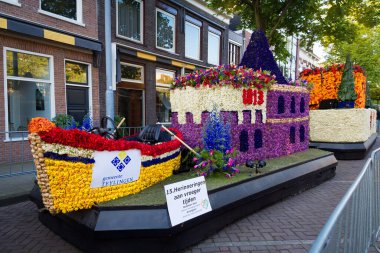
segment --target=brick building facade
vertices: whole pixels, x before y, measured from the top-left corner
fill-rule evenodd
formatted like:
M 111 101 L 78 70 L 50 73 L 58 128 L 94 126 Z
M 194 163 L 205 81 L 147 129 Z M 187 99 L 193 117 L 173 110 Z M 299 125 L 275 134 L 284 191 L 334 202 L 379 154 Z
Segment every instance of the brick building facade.
M 139 126 L 159 122 L 170 122 L 171 118 L 168 88 L 175 76 L 189 72 L 197 68 L 203 68 L 228 63 L 228 44 L 229 40 L 228 23 L 230 17 L 217 15 L 201 1 L 189 0 L 181 0 L 177 1 L 169 0 L 156 1 L 137 0 L 133 1 L 111 1 L 111 6 L 113 61 L 113 86 L 115 93 L 115 114 L 126 117 L 127 126 Z M 105 104 L 105 68 L 104 60 L 100 70 L 100 91 L 101 105 Z M 104 18 L 99 18 L 99 39 L 104 42 Z M 101 106 L 101 115 L 105 115 L 105 106 Z M 104 1 L 101 0 L 100 13 L 102 13 Z
M 99 121 L 100 114 L 99 105 L 99 79 L 98 62 L 102 46 L 98 39 L 97 12 L 98 8 L 96 1 L 86 0 L 73 0 L 75 4 L 69 5 L 70 1 L 62 1 L 66 4 L 66 9 L 59 8 L 52 3 L 55 1 L 39 0 L 0 0 L 0 49 L 1 53 L 0 70 L 0 82 L 3 87 L 0 91 L 0 123 L 0 130 L 2 136 L 0 161 L 4 163 L 12 157 L 12 163 L 17 162 L 23 151 L 22 147 L 25 134 L 20 132 L 27 130 L 27 125 L 31 118 L 38 116 L 52 118 L 58 114 L 72 114 L 79 123 L 85 114 L 90 113 L 96 121 Z

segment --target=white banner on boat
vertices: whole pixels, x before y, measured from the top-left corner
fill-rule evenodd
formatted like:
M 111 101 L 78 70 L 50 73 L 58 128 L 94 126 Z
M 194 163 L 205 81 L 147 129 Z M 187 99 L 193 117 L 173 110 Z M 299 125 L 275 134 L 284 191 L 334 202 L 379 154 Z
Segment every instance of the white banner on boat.
M 212 210 L 209 199 L 204 176 L 191 179 L 182 181 L 164 186 L 168 209 L 171 222 L 172 226 L 179 224 L 208 212 Z
M 95 151 L 94 156 L 95 163 L 93 168 L 92 177 L 91 188 L 95 188 L 116 185 L 127 183 L 135 181 L 139 178 L 140 174 L 141 164 L 141 151 L 137 149 L 130 149 L 132 150 L 120 151 Z

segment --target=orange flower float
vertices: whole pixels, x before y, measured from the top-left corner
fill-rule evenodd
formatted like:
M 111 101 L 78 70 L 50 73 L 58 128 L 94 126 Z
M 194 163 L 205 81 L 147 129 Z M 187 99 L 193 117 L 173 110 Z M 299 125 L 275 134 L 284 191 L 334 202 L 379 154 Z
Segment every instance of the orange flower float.
M 309 82 L 313 83 L 313 88 L 310 94 L 310 109 L 318 109 L 320 101 L 327 99 L 338 99 L 338 92 L 342 77 L 344 66 L 344 64 L 335 64 L 325 68 L 305 69 L 300 74 L 300 78 Z M 355 102 L 355 108 L 365 108 L 366 80 L 364 71 L 359 65 L 355 65 L 353 71 L 355 82 L 355 92 L 359 95 Z

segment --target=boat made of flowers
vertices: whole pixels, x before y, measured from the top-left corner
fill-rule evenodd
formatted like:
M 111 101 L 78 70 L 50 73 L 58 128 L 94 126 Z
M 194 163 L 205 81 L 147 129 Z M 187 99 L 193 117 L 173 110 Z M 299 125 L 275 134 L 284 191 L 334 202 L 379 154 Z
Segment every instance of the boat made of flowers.
M 76 129 L 66 130 L 57 127 L 47 119 L 41 118 L 33 118 L 29 125 L 29 140 L 36 167 L 38 183 L 44 205 L 51 213 L 66 212 L 90 208 L 97 202 L 102 202 L 137 193 L 146 188 L 172 175 L 174 169 L 178 169 L 180 165 L 180 142 L 176 139 L 152 145 L 136 141 L 116 140 L 110 140 L 97 135 Z M 170 129 L 181 139 L 181 133 L 175 129 Z

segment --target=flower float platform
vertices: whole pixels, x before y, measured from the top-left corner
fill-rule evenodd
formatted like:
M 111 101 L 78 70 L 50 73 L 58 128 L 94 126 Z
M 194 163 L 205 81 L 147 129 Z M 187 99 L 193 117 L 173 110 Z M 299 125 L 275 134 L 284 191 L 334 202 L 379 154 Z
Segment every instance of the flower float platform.
M 317 148 L 334 152 L 337 159 L 347 160 L 362 159 L 364 158 L 367 152 L 375 142 L 377 137 L 376 128 L 376 111 L 372 109 L 366 109 L 357 108 L 353 109 L 341 109 L 319 110 L 310 110 L 310 147 Z
M 78 151 L 69 153 L 71 148 L 48 149 L 42 144 L 38 143 L 38 137 L 42 141 L 51 144 L 68 145 L 76 143 L 75 148 L 81 150 L 81 156 L 88 155 L 84 150 L 112 150 L 123 151 L 133 144 L 123 141 L 109 141 L 97 136 L 95 141 L 91 140 L 92 134 L 80 134 L 75 130 L 67 131 L 54 128 L 32 135 L 32 147 L 36 160 L 40 189 L 36 185 L 31 194 L 33 201 L 40 207 L 39 218 L 43 224 L 79 248 L 87 252 L 176 252 L 198 242 L 227 225 L 258 210 L 285 198 L 315 186 L 333 177 L 337 163 L 333 153 L 314 149 L 308 149 L 308 102 L 309 94 L 306 86 L 276 85 L 273 77 L 264 72 L 240 68 L 210 70 L 206 73 L 211 78 L 215 72 L 224 72 L 225 76 L 219 76 L 218 84 L 226 84 L 221 87 L 213 85 L 205 87 L 185 87 L 172 91 L 173 126 L 185 133 L 184 140 L 193 146 L 197 145 L 202 137 L 201 130 L 207 116 L 204 111 L 212 111 L 215 103 L 222 109 L 222 120 L 229 122 L 231 129 L 231 148 L 240 150 L 237 160 L 243 164 L 248 160 L 265 159 L 267 165 L 258 171 L 244 166 L 239 167 L 240 172 L 227 179 L 224 174 L 215 174 L 206 178 L 206 183 L 211 211 L 173 226 L 170 218 L 168 205 L 165 198 L 164 186 L 195 177 L 196 171 L 166 177 L 176 166 L 172 165 L 158 168 L 153 168 L 144 162 L 153 161 L 162 154 L 166 154 L 173 160 L 170 153 L 179 147 L 175 141 L 169 150 L 160 145 L 135 147 L 149 160 L 141 160 L 141 171 L 146 170 L 153 174 L 155 170 L 166 172 L 161 176 L 150 176 L 148 182 L 142 186 L 153 185 L 140 192 L 128 190 L 129 195 L 123 196 L 112 189 L 130 189 L 136 181 L 113 186 L 106 185 L 96 189 L 102 194 L 100 199 L 91 198 L 89 204 L 80 189 L 81 182 L 87 182 L 88 187 L 92 185 L 91 177 L 86 169 L 76 172 L 76 186 L 67 191 L 54 192 L 46 188 L 44 184 L 51 177 L 41 176 L 38 162 L 50 159 L 56 156 L 45 155 L 46 151 L 78 156 Z M 47 194 L 61 194 L 62 198 L 70 197 L 69 202 L 55 202 L 45 198 Z M 70 175 L 65 164 L 56 169 L 65 171 L 63 176 Z M 185 80 L 178 85 L 197 80 L 196 71 L 191 79 Z M 248 82 L 255 85 L 244 87 L 230 85 Z M 63 177 L 58 180 L 59 184 L 66 184 L 67 178 Z M 117 155 L 119 160 L 124 161 L 125 154 Z M 110 159 L 111 171 L 115 167 Z M 86 157 L 97 161 L 95 156 Z M 72 208 L 73 202 L 78 209 Z M 112 197 L 107 202 L 108 194 Z M 87 209 L 80 209 L 85 204 Z M 69 137 L 67 133 L 76 134 Z M 69 169 L 77 169 L 73 166 Z
M 315 149 L 311 149 L 307 151 L 300 152 L 284 157 L 267 160 L 267 166 L 262 169 L 260 174 L 255 174 L 252 169 L 245 167 L 241 168 L 241 172 L 228 180 L 222 174 L 218 177 L 207 177 L 206 182 L 210 203 L 212 211 L 175 226 L 171 225 L 164 192 L 164 185 L 195 177 L 193 172 L 183 173 L 172 176 L 136 194 L 96 204 L 89 209 L 63 213 L 52 214 L 44 207 L 40 191 L 37 184 L 31 193 L 31 197 L 40 209 L 39 214 L 39 219 L 43 224 L 66 240 L 85 252 L 160 252 L 165 253 L 176 252 L 205 239 L 210 235 L 239 219 L 276 202 L 322 183 L 335 176 L 335 169 L 337 162 L 333 154 L 329 152 Z
M 371 109 L 365 109 L 366 99 L 366 79 L 364 70 L 359 65 L 350 66 L 349 58 L 346 64 L 336 64 L 324 68 L 306 69 L 300 74 L 301 78 L 313 83 L 314 85 L 310 97 L 310 147 L 318 148 L 334 152 L 337 158 L 346 160 L 357 159 L 363 159 L 370 148 L 374 143 L 376 139 L 376 111 Z M 351 109 L 336 109 L 345 106 L 356 107 Z M 338 100 L 347 99 L 353 100 L 350 102 L 338 102 Z M 341 81 L 348 78 L 348 81 Z

